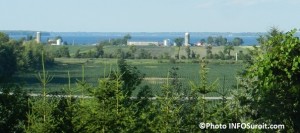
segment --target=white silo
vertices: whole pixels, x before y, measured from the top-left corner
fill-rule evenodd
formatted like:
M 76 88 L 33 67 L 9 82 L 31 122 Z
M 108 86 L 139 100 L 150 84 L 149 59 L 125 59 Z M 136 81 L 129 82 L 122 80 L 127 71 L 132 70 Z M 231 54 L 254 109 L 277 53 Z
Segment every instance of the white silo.
M 61 39 L 57 39 L 56 42 L 57 40 L 57 45 L 61 45 L 61 41 L 62 43 Z
M 187 46 L 191 45 L 190 44 L 190 35 L 187 31 L 185 34 L 185 41 L 184 45 Z
M 40 32 L 36 32 L 36 42 L 39 43 L 41 42 L 41 33 Z
M 164 42 L 164 46 L 169 46 L 170 44 L 170 39 L 165 39 Z

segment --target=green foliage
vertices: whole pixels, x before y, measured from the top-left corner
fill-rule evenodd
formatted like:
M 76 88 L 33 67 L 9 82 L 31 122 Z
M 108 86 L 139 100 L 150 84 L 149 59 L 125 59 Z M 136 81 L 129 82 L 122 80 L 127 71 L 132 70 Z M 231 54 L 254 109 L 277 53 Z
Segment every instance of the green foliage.
M 80 50 L 79 48 L 75 53 L 74 56 L 74 58 L 80 58 L 81 57 Z
M 102 59 L 104 54 L 104 50 L 103 46 L 105 45 L 99 44 L 97 45 L 96 46 L 96 50 L 95 57 L 97 58 L 102 57 Z
M 131 39 L 131 38 L 130 34 L 126 34 L 123 38 L 110 39 L 109 41 L 105 41 L 101 44 L 114 45 L 127 45 L 127 41 Z
M 207 43 L 211 45 L 213 45 L 214 42 L 214 38 L 210 36 L 207 38 Z
M 59 40 L 63 41 L 63 38 L 60 36 L 57 36 L 53 39 L 56 40 L 61 39 Z
M 175 64 L 176 63 L 176 59 L 174 58 L 170 58 L 169 61 L 170 64 Z
M 0 75 L 0 83 L 3 82 L 4 82 L 10 78 L 17 70 L 17 56 L 14 49 L 13 45 L 12 45 L 8 43 L 4 43 L 0 42 Z
M 175 38 L 174 41 L 177 47 L 181 47 L 183 44 L 184 38 L 180 37 L 179 38 Z
M 300 108 L 299 102 L 300 96 L 300 55 L 300 39 L 294 35 L 296 31 L 283 33 L 276 29 L 272 29 L 268 35 L 262 37 L 261 47 L 255 47 L 249 51 L 251 57 L 240 50 L 238 54 L 239 60 L 248 60 L 249 65 L 242 78 L 232 79 L 227 77 L 235 75 L 235 70 L 240 67 L 230 62 L 209 60 L 212 64 L 202 60 L 200 64 L 200 74 L 194 75 L 196 69 L 199 65 L 195 64 L 183 63 L 171 68 L 172 64 L 168 63 L 154 64 L 158 61 L 148 60 L 124 60 L 124 58 L 134 58 L 138 47 L 126 47 L 118 46 L 116 54 L 110 56 L 121 58 L 118 62 L 117 70 L 102 74 L 95 84 L 88 80 L 100 69 L 108 62 L 116 64 L 115 60 L 101 59 L 73 59 L 93 70 L 85 72 L 83 67 L 82 75 L 75 75 L 73 79 L 81 77 L 82 81 L 77 80 L 76 93 L 81 95 L 74 97 L 71 93 L 71 79 L 69 75 L 69 89 L 66 97 L 48 97 L 49 90 L 46 86 L 52 78 L 46 71 L 44 63 L 49 59 L 53 59 L 48 52 L 43 53 L 45 47 L 30 41 L 21 46 L 21 42 L 13 41 L 1 43 L 0 55 L 1 67 L 6 65 L 1 62 L 7 63 L 8 55 L 12 55 L 11 60 L 15 60 L 18 65 L 33 69 L 42 68 L 42 72 L 38 75 L 42 88 L 42 96 L 29 98 L 28 94 L 22 91 L 19 86 L 1 86 L 0 103 L 0 132 L 7 132 L 276 132 L 275 130 L 202 130 L 197 126 L 201 122 L 206 122 L 218 124 L 237 123 L 249 123 L 285 124 L 285 129 L 278 132 L 299 132 L 300 123 L 298 119 Z M 225 60 L 230 58 L 233 46 L 229 45 L 222 51 L 212 54 L 212 48 L 206 57 Z M 159 77 L 157 83 L 160 92 L 155 92 L 154 87 L 143 84 L 144 75 L 141 71 L 145 72 L 150 77 Z M 96 53 L 94 45 L 92 49 L 85 49 L 81 54 L 79 49 L 74 56 L 79 57 L 95 57 Z M 142 58 L 151 58 L 150 50 L 141 48 Z M 224 74 L 223 86 L 220 86 L 215 78 Z M 168 59 L 174 54 L 169 51 L 163 53 L 161 58 Z M 218 96 L 222 99 L 212 101 L 207 99 L 207 96 Z M 228 42 L 223 38 L 218 36 L 219 40 L 216 45 Z M 63 65 L 54 69 L 54 71 L 64 67 L 69 70 L 71 65 Z M 104 52 L 104 45 L 99 46 L 99 50 L 96 45 L 96 51 Z M 189 47 L 192 58 L 197 54 Z M 232 83 L 237 89 L 232 92 L 225 90 L 232 90 Z M 37 67 L 33 67 L 34 63 L 42 63 Z M 176 59 L 171 58 L 170 62 L 176 63 Z M 161 72 L 169 71 L 167 76 Z M 189 87 L 184 83 L 191 81 Z M 6 66 L 6 71 L 13 69 Z M 100 53 L 98 57 L 105 57 Z M 194 63 L 200 62 L 195 59 Z M 233 71 L 224 71 L 224 69 L 231 70 Z M 125 43 L 120 40 L 120 44 Z M 75 72 L 77 68 L 73 66 Z M 225 98 L 230 95 L 230 99 Z
M 271 32 L 266 36 L 267 40 L 262 42 L 262 47 L 255 49 L 256 53 L 253 57 L 252 63 L 248 69 L 245 76 L 244 87 L 251 96 L 250 98 L 245 98 L 244 102 L 248 104 L 253 111 L 252 113 L 253 117 L 252 118 L 257 122 L 263 122 L 284 124 L 286 128 L 284 129 L 289 132 L 300 132 L 300 120 L 295 116 L 299 116 L 300 108 L 299 101 L 300 97 L 300 65 L 299 67 L 300 61 L 299 55 L 300 51 L 300 42 L 299 38 L 294 36 L 295 30 L 285 33 L 278 32 L 278 30 L 271 29 Z
M 181 55 L 180 59 L 186 59 L 186 56 L 182 55 Z
M 207 39 L 207 44 L 212 45 L 222 46 L 227 44 L 228 43 L 227 38 L 225 38 L 221 36 L 215 37 L 209 36 Z
M 215 38 L 214 37 L 214 41 L 215 45 L 220 46 L 228 44 L 227 43 L 227 38 L 223 38 L 222 36 L 219 36 Z
M 141 82 L 143 79 L 145 75 L 140 72 L 136 67 L 131 66 L 126 63 L 125 59 L 122 59 L 122 58 L 118 60 L 118 65 L 119 71 L 121 75 L 121 79 L 124 83 L 122 87 L 122 90 L 123 94 L 129 97 L 130 97 L 132 93 Z
M 127 41 L 131 39 L 131 35 L 129 34 L 127 34 L 123 37 L 122 42 L 124 45 L 127 45 Z
M 200 42 L 202 44 L 206 43 L 206 40 L 205 39 L 201 39 Z
M 27 115 L 28 123 L 25 130 L 27 132 L 39 132 L 52 133 L 55 128 L 57 123 L 56 123 L 53 115 L 54 110 L 57 106 L 57 100 L 52 98 L 45 100 L 44 97 L 39 97 L 35 98 L 31 98 L 29 102 L 30 110 Z
M 18 58 L 18 63 L 19 69 L 24 70 L 31 70 L 29 71 L 41 69 L 42 65 L 40 64 L 42 64 L 41 60 L 42 56 L 42 51 L 44 50 L 44 46 L 42 44 L 38 44 L 34 41 L 29 41 L 31 42 L 26 42 L 22 48 L 22 52 L 20 53 L 21 55 L 19 59 Z M 54 58 L 50 56 L 50 54 L 49 52 L 45 52 L 45 57 L 44 62 L 46 66 L 48 66 L 53 65 L 54 61 Z
M 169 53 L 165 52 L 163 55 L 163 58 L 166 59 L 170 59 L 170 57 Z
M 230 44 L 234 46 L 239 46 L 243 44 L 244 43 L 243 39 L 239 37 L 235 37 L 231 42 L 228 42 L 227 38 L 225 38 L 221 36 L 215 37 L 209 36 L 207 39 L 207 44 L 211 45 L 222 46 Z M 199 41 L 203 44 L 206 41 L 204 40 Z
M 75 111 L 78 110 L 77 103 L 78 105 L 78 99 L 75 98 L 70 95 L 67 95 L 70 97 L 66 98 L 64 97 L 60 98 L 57 104 L 56 109 L 55 107 L 52 113 L 55 123 L 55 127 L 53 128 L 53 132 L 66 132 L 70 133 L 75 132 L 76 126 L 74 122 L 73 124 L 73 120 L 76 116 Z
M 26 113 L 24 112 L 27 112 L 29 108 L 27 103 L 29 98 L 29 97 L 25 91 L 19 86 L 17 85 L 13 85 L 8 84 L 4 85 L 0 85 L 0 92 L 2 92 L 0 95 L 0 132 L 24 132 L 23 127 L 27 124 L 26 117 Z
M 151 59 L 151 57 L 152 57 L 150 52 L 144 49 L 140 49 L 140 52 L 138 58 L 143 59 Z
M 239 46 L 243 44 L 244 42 L 242 38 L 236 37 L 231 41 L 233 42 L 231 42 L 233 46 Z
M 225 53 L 221 51 L 218 52 L 219 59 L 224 60 L 226 59 Z
M 160 96 L 157 96 L 157 101 L 155 101 L 155 106 L 153 107 L 157 108 L 154 119 L 153 120 L 153 124 L 151 127 L 152 132 L 178 132 L 180 131 L 182 127 L 181 126 L 185 123 L 182 123 L 182 117 L 180 113 L 183 105 L 182 106 L 181 102 L 183 95 L 183 89 L 182 84 L 179 80 L 177 73 L 178 68 L 176 67 L 172 67 L 172 68 L 168 74 L 167 84 L 166 82 L 162 87 L 162 92 Z
M 208 46 L 206 46 L 206 58 L 211 59 L 212 57 L 212 46 L 210 45 Z
M 191 54 L 191 58 L 194 59 L 196 58 L 196 55 L 194 51 L 192 51 Z
M 228 57 L 231 57 L 231 53 L 230 55 L 232 49 L 233 50 L 234 50 L 234 46 L 230 45 L 226 45 L 224 48 L 224 52 L 223 50 L 224 54 L 228 54 Z
M 150 99 L 155 95 L 153 95 L 150 87 L 146 85 L 146 86 L 141 87 L 141 88 L 137 96 L 137 99 L 132 102 L 135 103 L 130 106 L 132 106 L 135 113 L 134 116 L 136 121 L 135 126 L 131 131 L 136 132 L 154 132 L 150 129 L 153 125 L 153 120 L 156 114 L 156 111 L 154 107 L 155 107 L 153 103 L 154 103 L 154 101 Z
M 121 81 L 121 77 L 116 72 L 113 80 L 108 78 L 99 80 L 99 83 L 97 87 L 89 89 L 90 94 L 95 98 L 89 99 L 82 99 L 77 108 L 79 108 L 75 113 L 75 117 L 72 122 L 75 126 L 75 131 L 78 132 L 129 132 L 129 130 L 133 128 L 135 122 L 133 118 L 133 112 L 129 106 L 125 108 L 124 101 L 126 98 L 122 91 L 123 82 Z
M 54 111 L 57 105 L 57 99 L 53 98 L 47 98 L 47 93 L 46 86 L 52 79 L 53 78 L 47 74 L 45 67 L 44 51 L 43 50 L 41 54 L 42 75 L 41 73 L 37 74 L 39 75 L 39 79 L 41 83 L 42 91 L 42 95 L 39 97 L 30 99 L 29 103 L 30 109 L 30 110 L 27 115 L 28 120 L 28 124 L 26 128 L 26 132 L 51 132 L 55 129 L 56 123 L 53 115 L 52 114 Z
M 187 46 L 186 45 L 185 50 L 187 54 L 187 58 L 190 59 L 191 57 L 191 51 L 190 46 Z
M 180 37 L 179 38 L 175 38 L 174 41 L 177 47 L 178 47 L 178 51 L 176 55 L 175 56 L 176 59 L 179 59 L 180 57 L 179 52 L 180 54 L 180 49 L 183 44 L 184 38 Z
M 63 46 L 59 48 L 55 53 L 55 57 L 61 58 L 60 57 L 70 58 L 69 48 L 67 46 Z
M 0 44 L 3 43 L 5 43 L 9 41 L 9 36 L 6 34 L 2 32 L 0 32 Z
M 130 45 L 129 47 L 130 53 L 131 51 L 132 58 L 135 58 L 135 54 L 137 50 L 136 46 L 134 45 Z

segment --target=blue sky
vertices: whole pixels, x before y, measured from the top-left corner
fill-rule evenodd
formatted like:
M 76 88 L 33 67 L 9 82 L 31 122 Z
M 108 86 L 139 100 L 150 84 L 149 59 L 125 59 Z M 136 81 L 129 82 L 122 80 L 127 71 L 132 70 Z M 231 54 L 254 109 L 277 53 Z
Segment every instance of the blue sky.
M 300 28 L 300 0 L 0 0 L 0 30 L 30 30 L 43 31 L 96 32 L 262 32 L 267 31 L 270 27 L 275 26 L 282 30 L 287 31 L 293 28 Z

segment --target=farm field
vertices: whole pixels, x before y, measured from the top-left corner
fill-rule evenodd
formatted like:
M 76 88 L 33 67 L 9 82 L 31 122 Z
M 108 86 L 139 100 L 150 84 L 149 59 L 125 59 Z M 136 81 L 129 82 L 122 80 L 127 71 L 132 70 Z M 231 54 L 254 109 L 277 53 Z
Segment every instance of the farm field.
M 84 78 L 84 80 L 88 83 L 92 85 L 96 85 L 98 80 L 105 77 L 111 70 L 117 70 L 117 59 L 99 58 L 80 58 L 82 59 L 74 58 L 55 58 L 56 65 L 50 68 L 46 68 L 49 75 L 54 78 L 48 83 L 47 88 L 49 93 L 54 92 L 60 92 L 68 88 L 68 81 L 69 83 L 68 73 L 69 71 L 70 77 L 71 88 L 75 94 L 76 92 L 76 83 Z M 137 59 L 127 59 L 126 62 L 130 65 L 134 66 L 144 74 L 146 75 L 140 86 L 149 85 L 154 93 L 154 94 L 159 95 L 160 91 L 162 85 L 167 82 L 168 77 L 168 73 L 172 67 L 177 67 L 179 68 L 178 72 L 179 78 L 182 83 L 184 88 L 190 88 L 190 82 L 195 82 L 193 83 L 199 84 L 200 80 L 200 63 L 191 63 L 190 61 L 186 61 L 182 63 L 171 64 L 168 60 Z M 241 62 L 234 63 L 227 61 L 210 61 L 207 67 L 208 73 L 208 82 L 210 83 L 214 82 L 218 83 L 215 89 L 220 92 L 224 90 L 231 90 L 236 88 L 235 86 L 237 83 L 236 76 L 237 78 L 237 72 L 241 70 L 243 66 Z M 28 73 L 20 73 L 15 76 L 15 80 L 20 83 L 23 83 L 25 88 L 31 92 L 36 93 L 40 92 L 41 88 L 40 83 L 38 79 L 38 72 L 32 72 Z M 207 96 L 220 96 L 216 93 L 212 93 Z M 132 94 L 136 96 L 138 89 Z M 83 73 L 83 67 L 84 69 L 84 76 Z
M 136 54 L 140 53 L 140 49 L 144 49 L 151 53 L 152 56 L 160 57 L 159 56 L 165 54 L 163 53 L 167 53 L 171 56 L 169 57 L 174 57 L 177 53 L 178 47 L 170 46 L 172 47 L 156 46 L 136 46 L 137 50 Z M 70 54 L 70 56 L 73 57 L 76 51 L 79 50 L 80 50 L 80 52 L 86 53 L 90 51 L 95 51 L 95 46 L 87 45 L 77 45 L 73 46 L 69 45 L 64 45 L 69 48 Z M 121 50 L 125 52 L 129 51 L 129 47 L 127 46 L 104 46 L 104 53 L 111 53 L 113 54 L 117 52 L 117 49 L 123 49 Z M 200 57 L 205 57 L 206 55 L 206 48 L 204 47 L 200 47 L 192 46 L 194 47 L 190 47 L 191 51 L 194 51 L 195 53 L 200 55 Z M 252 49 L 252 46 L 235 46 L 233 51 L 232 49 L 232 52 L 233 54 L 242 51 L 245 53 L 247 53 L 247 49 Z M 212 49 L 212 54 L 217 53 L 224 50 L 224 46 L 214 46 Z M 46 49 L 53 52 L 53 51 L 58 50 L 58 49 L 63 46 L 54 46 L 46 45 Z M 186 57 L 186 52 L 183 46 L 180 50 L 180 55 L 185 55 Z

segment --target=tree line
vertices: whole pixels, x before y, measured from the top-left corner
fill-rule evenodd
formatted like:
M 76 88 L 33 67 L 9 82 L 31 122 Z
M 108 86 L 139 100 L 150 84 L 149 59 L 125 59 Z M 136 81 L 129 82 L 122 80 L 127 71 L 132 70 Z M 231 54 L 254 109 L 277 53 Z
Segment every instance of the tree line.
M 222 46 L 226 45 L 239 46 L 243 44 L 244 42 L 242 38 L 238 37 L 233 38 L 233 40 L 232 41 L 228 41 L 228 39 L 223 37 L 223 36 L 214 37 L 210 36 L 205 40 L 206 39 L 202 39 L 201 38 L 200 43 L 205 44 L 205 43 L 210 45 L 217 46 Z
M 5 82 L 10 79 L 10 78 L 15 72 L 20 71 L 33 71 L 41 68 L 41 63 L 42 51 L 45 50 L 43 46 L 43 45 L 38 44 L 34 41 L 28 41 L 24 42 L 24 40 L 10 40 L 8 36 L 9 35 L 3 34 L 5 33 L 0 33 L 0 63 L 1 61 L 0 68 L 0 82 Z M 49 66 L 54 64 L 54 57 L 52 56 L 50 52 L 45 52 L 45 59 L 44 63 Z

